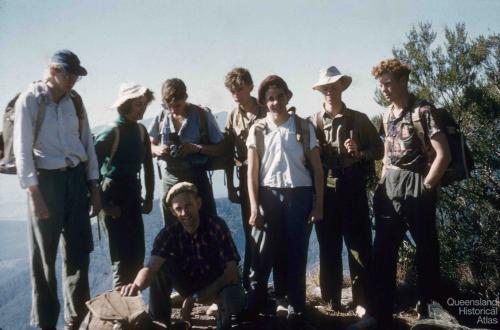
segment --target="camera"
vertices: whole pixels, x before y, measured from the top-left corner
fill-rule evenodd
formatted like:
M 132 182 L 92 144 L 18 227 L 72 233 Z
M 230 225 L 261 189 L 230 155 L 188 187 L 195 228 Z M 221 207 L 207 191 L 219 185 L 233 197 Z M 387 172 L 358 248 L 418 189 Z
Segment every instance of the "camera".
M 179 137 L 177 133 L 169 133 L 168 137 L 168 141 L 169 153 L 171 157 L 176 158 L 178 157 L 179 153 L 180 145 L 180 141 Z

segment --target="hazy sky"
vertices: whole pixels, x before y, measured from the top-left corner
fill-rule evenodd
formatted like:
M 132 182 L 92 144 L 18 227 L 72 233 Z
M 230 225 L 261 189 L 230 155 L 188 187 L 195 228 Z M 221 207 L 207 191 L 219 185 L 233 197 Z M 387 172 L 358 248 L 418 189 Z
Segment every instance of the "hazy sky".
M 111 1 L 97 0 L 75 1 L 0 1 L 0 108 L 4 108 L 9 99 L 19 90 L 24 90 L 29 82 L 42 78 L 48 60 L 55 49 L 68 48 L 78 54 L 90 74 L 77 84 L 76 89 L 83 96 L 93 126 L 113 119 L 116 113 L 108 108 L 116 98 L 119 83 L 132 80 L 153 88 L 159 101 L 161 84 L 166 78 L 179 77 L 186 82 L 190 99 L 193 103 L 208 105 L 215 112 L 231 110 L 232 100 L 223 85 L 224 75 L 235 66 L 250 68 L 256 87 L 268 74 L 278 74 L 286 80 L 294 94 L 291 104 L 296 106 L 300 114 L 307 115 L 321 108 L 321 96 L 310 88 L 318 79 L 318 69 L 332 64 L 353 77 L 353 84 L 344 94 L 344 99 L 349 106 L 373 115 L 382 110 L 372 99 L 376 85 L 370 73 L 372 66 L 391 55 L 392 46 L 401 46 L 411 26 L 420 22 L 431 22 L 435 30 L 442 36 L 444 28 L 463 21 L 471 37 L 500 31 L 500 1 L 477 0 L 463 1 L 456 0 L 406 1 L 401 0 L 339 1 L 295 1 L 291 0 L 275 1 L 216 1 Z M 145 115 L 150 118 L 160 107 L 156 100 Z

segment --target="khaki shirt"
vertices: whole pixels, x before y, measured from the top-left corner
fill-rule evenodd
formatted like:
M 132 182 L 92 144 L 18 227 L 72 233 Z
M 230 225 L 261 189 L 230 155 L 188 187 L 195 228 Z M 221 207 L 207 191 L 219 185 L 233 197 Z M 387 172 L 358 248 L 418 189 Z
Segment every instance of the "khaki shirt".
M 367 116 L 363 113 L 347 108 L 344 104 L 341 112 L 333 117 L 325 109 L 313 115 L 310 119 L 313 124 L 321 146 L 321 153 L 323 165 L 329 169 L 338 169 L 352 166 L 360 160 L 348 154 L 347 150 L 344 146 L 345 141 L 350 138 L 351 133 L 357 143 L 362 154 L 362 160 L 378 160 L 383 157 L 384 149 L 383 143 L 374 126 Z M 323 132 L 320 132 L 318 125 L 320 119 L 323 123 Z M 325 138 L 322 142 L 322 134 Z
M 247 149 L 246 142 L 250 128 L 257 119 L 264 118 L 267 113 L 266 107 L 258 104 L 256 99 L 254 97 L 253 100 L 258 107 L 256 115 L 245 111 L 241 109 L 241 106 L 234 108 L 228 116 L 225 128 L 225 134 L 229 145 L 232 150 L 236 150 L 235 158 L 243 164 L 247 158 Z

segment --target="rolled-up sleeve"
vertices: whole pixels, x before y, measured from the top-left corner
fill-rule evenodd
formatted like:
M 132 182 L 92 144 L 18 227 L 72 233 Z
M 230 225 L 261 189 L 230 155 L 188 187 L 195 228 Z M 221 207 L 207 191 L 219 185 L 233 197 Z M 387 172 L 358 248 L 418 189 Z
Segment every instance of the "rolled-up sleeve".
M 250 129 L 249 128 L 249 133 L 247 138 L 246 143 L 247 148 L 256 148 L 256 144 L 255 129 L 255 125 L 252 125 Z
M 21 187 L 26 188 L 37 185 L 38 181 L 33 155 L 33 123 L 34 119 L 31 109 L 38 109 L 39 106 L 35 97 L 28 93 L 22 93 L 15 104 L 14 138 L 14 151 L 16 162 L 17 171 Z
M 160 114 L 159 114 L 156 115 L 148 128 L 148 133 L 150 137 L 156 140 L 159 140 L 160 136 L 159 125 L 160 127 Z

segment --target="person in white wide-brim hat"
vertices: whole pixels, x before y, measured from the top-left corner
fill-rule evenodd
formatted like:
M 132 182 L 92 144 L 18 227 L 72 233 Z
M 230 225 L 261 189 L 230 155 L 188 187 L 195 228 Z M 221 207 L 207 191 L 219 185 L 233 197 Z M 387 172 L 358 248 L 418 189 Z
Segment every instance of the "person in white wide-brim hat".
M 113 284 L 114 288 L 128 283 L 134 279 L 136 273 L 143 267 L 145 251 L 144 232 L 142 214 L 151 212 L 152 208 L 154 185 L 154 173 L 150 141 L 146 128 L 141 124 L 137 122 L 143 118 L 147 107 L 154 98 L 151 90 L 134 82 L 127 82 L 120 85 L 118 97 L 111 107 L 116 109 L 119 117 L 110 125 L 96 136 L 95 148 L 99 164 L 103 205 L 103 211 L 100 216 L 105 225 L 109 240 L 109 245 L 113 274 Z M 141 187 L 140 174 L 142 166 L 144 170 L 145 196 L 141 196 Z
M 330 68 L 320 70 L 319 79 L 317 83 L 312 87 L 314 90 L 318 90 L 320 91 L 326 86 L 337 83 L 341 86 L 343 92 L 345 90 L 351 85 L 352 79 L 349 75 L 341 74 L 340 71 L 334 66 L 328 67 Z
M 342 93 L 351 85 L 352 79 L 349 75 L 343 74 L 334 65 L 320 71 L 318 82 L 311 87 L 324 95 L 323 109 L 311 116 L 320 146 L 322 162 L 326 178 L 324 209 L 324 221 L 315 223 L 320 251 L 320 285 L 322 297 L 334 310 L 342 310 L 341 295 L 343 277 L 342 256 L 342 239 L 344 238 L 348 252 L 350 272 L 353 285 L 353 306 L 358 314 L 363 314 L 367 297 L 368 268 L 371 248 L 371 230 L 365 180 L 369 173 L 374 160 L 383 158 L 383 145 L 374 126 L 365 114 L 348 108 L 342 101 Z

